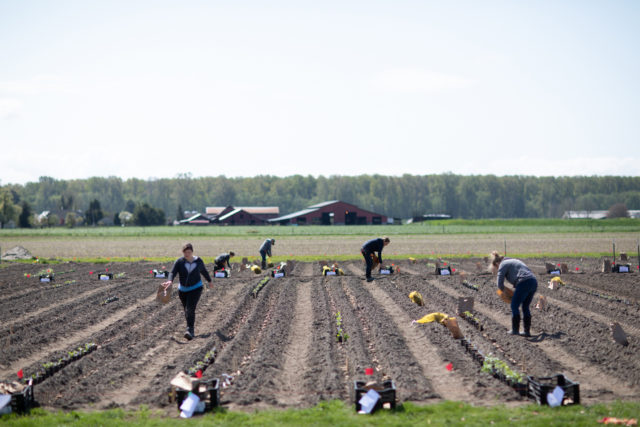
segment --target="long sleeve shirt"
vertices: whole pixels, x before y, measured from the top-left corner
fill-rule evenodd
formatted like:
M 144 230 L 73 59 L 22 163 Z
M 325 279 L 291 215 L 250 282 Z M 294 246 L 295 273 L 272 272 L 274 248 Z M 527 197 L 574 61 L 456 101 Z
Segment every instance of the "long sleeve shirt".
M 178 289 L 185 292 L 198 288 L 198 284 L 202 285 L 200 276 L 202 275 L 208 282 L 211 282 L 211 278 L 201 258 L 195 256 L 192 262 L 188 262 L 183 256 L 175 261 L 173 268 L 169 275 L 168 280 L 173 281 L 177 273 L 180 285 Z
M 506 258 L 499 265 L 497 276 L 497 285 L 500 290 L 504 290 L 504 281 L 505 279 L 515 287 L 519 283 L 532 278 L 536 279 L 535 276 L 531 271 L 523 262 L 517 259 Z
M 260 253 L 264 253 L 271 257 L 271 250 L 272 244 L 271 239 L 266 239 L 261 246 L 259 250 Z
M 377 252 L 378 254 L 379 263 L 382 264 L 382 258 L 381 254 L 384 247 L 384 241 L 381 237 L 376 239 L 372 239 L 364 243 L 361 249 L 364 252 L 368 253 L 372 253 Z

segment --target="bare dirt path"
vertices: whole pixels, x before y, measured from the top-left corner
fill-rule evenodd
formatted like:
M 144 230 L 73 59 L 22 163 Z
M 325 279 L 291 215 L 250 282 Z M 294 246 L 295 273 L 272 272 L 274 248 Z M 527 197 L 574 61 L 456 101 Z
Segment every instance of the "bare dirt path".
M 305 373 L 307 369 L 307 361 L 311 343 L 313 316 L 313 308 L 311 298 L 311 291 L 312 281 L 297 283 L 297 296 L 292 315 L 291 329 L 284 351 L 285 358 L 283 368 L 276 382 L 279 391 L 274 394 L 279 404 L 289 406 L 298 406 L 303 403 L 303 397 L 305 392 L 303 388 Z

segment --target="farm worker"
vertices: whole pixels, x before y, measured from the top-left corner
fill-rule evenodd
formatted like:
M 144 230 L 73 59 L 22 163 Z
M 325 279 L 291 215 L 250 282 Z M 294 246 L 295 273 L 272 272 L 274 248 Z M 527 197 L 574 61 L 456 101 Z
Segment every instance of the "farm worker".
M 275 239 L 271 238 L 272 239 L 266 239 L 261 246 L 259 250 L 262 260 L 262 269 L 266 269 L 267 265 L 266 260 L 266 256 L 272 257 L 271 248 L 275 243 Z
M 231 269 L 230 260 L 230 258 L 234 256 L 235 255 L 233 251 L 229 251 L 228 253 L 224 253 L 219 255 L 216 258 L 214 262 L 215 263 L 213 271 L 215 272 L 219 270 L 223 270 L 225 268 L 225 264 L 228 269 Z
M 519 335 L 520 320 L 520 304 L 522 308 L 524 332 L 522 335 L 530 338 L 531 314 L 529 307 L 532 301 L 538 285 L 535 275 L 531 271 L 523 262 L 517 259 L 506 258 L 499 255 L 498 251 L 493 251 L 490 256 L 490 268 L 493 273 L 497 275 L 497 285 L 500 290 L 504 292 L 504 279 L 514 285 L 515 291 L 511 301 L 512 319 L 512 328 L 509 333 L 515 335 Z
M 382 238 L 372 239 L 364 243 L 361 248 L 361 252 L 365 260 L 366 266 L 366 279 L 368 283 L 374 280 L 371 276 L 371 271 L 373 267 L 373 260 L 372 256 L 376 251 L 378 255 L 378 262 L 382 265 L 382 258 L 381 254 L 384 247 L 390 243 L 390 240 L 387 236 Z
M 176 275 L 179 274 L 179 297 L 182 303 L 187 324 L 187 330 L 184 335 L 187 340 L 191 340 L 195 335 L 194 331 L 195 317 L 195 310 L 203 289 L 201 275 L 206 279 L 210 288 L 212 287 L 212 280 L 208 272 L 202 259 L 193 255 L 193 247 L 191 243 L 188 243 L 183 246 L 182 251 L 184 256 L 176 260 L 167 281 L 163 283 L 166 289 L 171 286 Z

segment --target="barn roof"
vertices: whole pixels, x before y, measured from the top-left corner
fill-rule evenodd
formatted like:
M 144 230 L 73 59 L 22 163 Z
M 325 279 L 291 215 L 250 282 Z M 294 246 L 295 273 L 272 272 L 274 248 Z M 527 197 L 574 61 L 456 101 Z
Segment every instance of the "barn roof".
M 216 218 L 220 221 L 223 221 L 228 218 L 244 210 L 241 208 L 237 208 L 233 210 L 218 218 Z
M 275 218 L 269 219 L 270 222 L 276 222 L 280 221 L 287 220 L 300 216 L 302 216 L 316 211 L 320 208 L 308 208 L 290 214 Z
M 339 202 L 339 200 L 330 200 L 332 201 L 327 201 L 323 202 L 313 205 L 309 206 L 309 208 L 321 208 L 329 205 L 334 204 Z
M 280 215 L 279 207 L 275 206 L 251 206 L 247 207 L 234 207 L 234 209 L 241 209 L 248 213 L 253 214 L 271 214 Z M 205 214 L 218 215 L 228 207 L 206 207 Z

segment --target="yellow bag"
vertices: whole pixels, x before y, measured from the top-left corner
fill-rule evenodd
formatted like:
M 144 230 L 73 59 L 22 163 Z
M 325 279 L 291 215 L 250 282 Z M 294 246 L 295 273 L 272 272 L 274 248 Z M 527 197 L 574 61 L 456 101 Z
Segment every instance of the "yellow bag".
M 415 303 L 420 306 L 424 306 L 424 303 L 422 295 L 419 292 L 415 291 L 414 291 L 409 294 L 409 298 Z
M 444 313 L 439 312 L 435 312 L 430 314 L 429 314 L 416 321 L 416 323 L 424 324 L 426 323 L 430 323 L 435 321 L 439 323 L 443 323 L 444 320 L 448 318 L 448 315 Z
M 561 279 L 561 278 L 556 276 L 551 279 L 550 282 L 552 282 L 558 285 L 565 285 L 565 284 Z
M 255 274 L 259 274 L 261 273 L 261 269 L 260 267 L 256 265 L 252 265 L 250 268 Z

